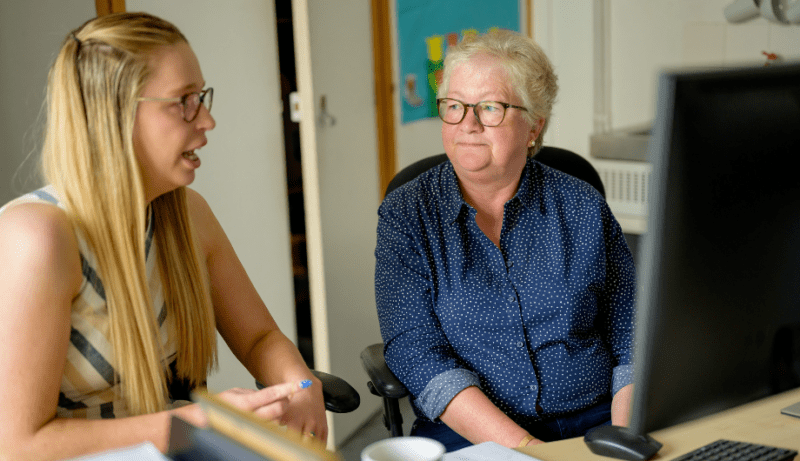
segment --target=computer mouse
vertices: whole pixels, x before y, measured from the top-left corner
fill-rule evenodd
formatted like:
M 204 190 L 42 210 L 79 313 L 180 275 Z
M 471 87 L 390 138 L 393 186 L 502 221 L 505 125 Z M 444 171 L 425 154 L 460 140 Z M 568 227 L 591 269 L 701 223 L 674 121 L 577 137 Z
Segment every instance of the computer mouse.
M 596 427 L 588 431 L 584 437 L 584 441 L 590 450 L 597 455 L 632 461 L 644 461 L 653 456 L 663 445 L 648 435 L 636 435 L 626 427 L 608 425 Z

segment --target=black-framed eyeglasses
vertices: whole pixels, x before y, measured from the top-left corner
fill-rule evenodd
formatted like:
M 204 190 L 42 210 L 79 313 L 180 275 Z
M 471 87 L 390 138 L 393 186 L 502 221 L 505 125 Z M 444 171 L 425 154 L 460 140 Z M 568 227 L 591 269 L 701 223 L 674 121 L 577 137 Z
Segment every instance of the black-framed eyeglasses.
M 460 123 L 465 117 L 469 108 L 472 107 L 475 114 L 480 124 L 486 127 L 495 127 L 501 124 L 504 119 L 507 108 L 513 108 L 528 111 L 527 108 L 497 101 L 481 101 L 475 104 L 469 104 L 459 100 L 450 98 L 439 98 L 437 100 L 439 117 L 446 123 L 455 125 Z
M 141 101 L 152 101 L 175 102 L 180 102 L 182 110 L 183 119 L 187 122 L 192 122 L 198 115 L 201 105 L 205 105 L 206 109 L 210 112 L 213 100 L 213 88 L 210 87 L 199 92 L 193 92 L 177 98 L 165 98 L 141 97 L 136 100 Z

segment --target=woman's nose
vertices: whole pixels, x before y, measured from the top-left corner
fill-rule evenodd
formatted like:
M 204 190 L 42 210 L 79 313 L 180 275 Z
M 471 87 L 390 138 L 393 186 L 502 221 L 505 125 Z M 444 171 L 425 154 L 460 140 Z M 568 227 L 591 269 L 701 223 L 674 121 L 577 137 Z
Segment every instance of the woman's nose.
M 460 122 L 460 126 L 464 129 L 471 131 L 481 130 L 483 126 L 480 121 L 474 106 L 468 109 L 466 115 L 465 113 L 464 119 Z
M 213 130 L 215 128 L 216 124 L 215 120 L 211 114 L 209 109 L 205 105 L 201 105 L 200 110 L 197 117 L 197 127 L 205 131 Z

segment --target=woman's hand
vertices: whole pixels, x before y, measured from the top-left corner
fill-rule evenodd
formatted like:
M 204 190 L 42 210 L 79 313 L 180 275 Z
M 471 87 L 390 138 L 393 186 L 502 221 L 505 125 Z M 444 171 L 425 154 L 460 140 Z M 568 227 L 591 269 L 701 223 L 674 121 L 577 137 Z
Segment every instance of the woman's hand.
M 328 430 L 322 391 L 322 383 L 317 378 L 313 378 L 311 386 L 307 389 L 295 395 L 290 400 L 288 406 L 281 419 L 281 424 L 285 425 L 295 430 L 299 431 L 305 436 L 312 437 L 323 442 L 327 442 Z
M 258 390 L 235 388 L 219 393 L 218 397 L 230 404 L 244 411 L 251 412 L 256 416 L 263 419 L 275 421 L 279 420 L 284 414 L 289 407 L 290 401 L 298 391 L 303 391 L 305 385 L 301 382 L 288 382 L 271 386 Z
M 286 414 L 292 400 L 300 394 L 307 394 L 306 388 L 310 386 L 309 380 L 299 382 L 295 381 L 271 386 L 258 390 L 238 388 L 233 388 L 217 394 L 220 399 L 240 410 L 251 413 L 260 418 L 277 422 Z M 176 410 L 177 414 L 197 426 L 204 427 L 208 425 L 208 421 L 206 417 L 196 404 Z

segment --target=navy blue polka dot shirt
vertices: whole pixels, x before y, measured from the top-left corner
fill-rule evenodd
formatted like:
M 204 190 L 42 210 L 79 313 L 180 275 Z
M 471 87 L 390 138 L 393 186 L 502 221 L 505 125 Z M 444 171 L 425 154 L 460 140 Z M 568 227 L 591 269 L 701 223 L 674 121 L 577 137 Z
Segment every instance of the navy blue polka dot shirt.
M 463 200 L 452 165 L 448 160 L 390 193 L 380 206 L 376 254 L 376 299 L 387 364 L 411 392 L 416 413 L 435 421 L 457 393 L 470 386 L 477 386 L 512 419 L 546 418 L 581 410 L 611 398 L 619 389 L 632 382 L 632 369 L 635 275 L 632 256 L 621 230 L 601 194 L 584 182 L 529 158 L 516 195 L 505 204 L 499 247 L 492 243 L 475 222 L 476 211 Z

